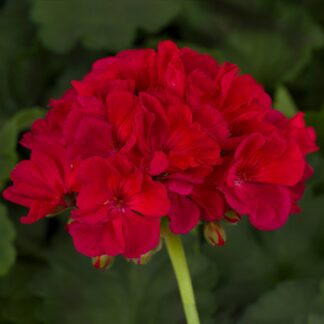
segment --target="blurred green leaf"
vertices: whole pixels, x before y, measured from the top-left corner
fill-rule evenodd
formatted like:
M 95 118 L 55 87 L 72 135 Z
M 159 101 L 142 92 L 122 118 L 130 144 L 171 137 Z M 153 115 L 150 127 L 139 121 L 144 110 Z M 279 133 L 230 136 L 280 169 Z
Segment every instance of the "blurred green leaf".
M 4 122 L 0 126 L 0 143 L 6 143 L 0 146 L 0 184 L 7 180 L 9 176 L 11 170 L 17 162 L 18 158 L 18 155 L 16 151 L 17 140 L 20 132 L 29 128 L 34 120 L 43 116 L 44 114 L 44 110 L 40 108 L 32 108 L 28 109 L 24 109 L 13 115 L 11 119 Z
M 317 300 L 319 292 L 318 283 L 310 281 L 290 281 L 288 282 L 284 282 L 280 284 L 273 290 L 267 293 L 263 296 L 253 305 L 249 306 L 245 314 L 239 324 L 301 324 L 306 323 L 306 320 L 312 309 L 317 306 Z
M 299 108 L 303 110 L 310 111 L 314 110 L 319 111 L 324 105 L 324 100 L 322 91 L 324 87 L 324 79 L 321 77 L 324 73 L 324 51 L 322 47 L 320 50 L 315 51 L 310 63 L 294 81 L 289 83 L 289 87 L 294 95 Z
M 0 47 L 0 104 L 1 108 L 0 112 L 0 116 L 7 112 L 12 112 L 17 108 L 16 97 L 12 87 L 13 71 L 16 65 L 17 58 L 24 52 L 25 48 L 29 43 L 32 30 L 32 26 L 27 23 L 28 9 L 28 5 L 27 1 L 21 0 L 12 0 L 6 1 L 0 12 L 0 40 L 1 38 Z
M 248 305 L 252 303 L 275 285 L 285 280 L 307 278 L 318 279 L 324 274 L 324 220 L 322 216 L 324 205 L 324 195 L 317 196 L 313 194 L 312 188 L 308 188 L 307 192 L 301 203 L 302 214 L 291 216 L 287 224 L 278 230 L 269 232 L 261 232 L 253 228 L 245 217 L 236 227 L 229 225 L 225 227 L 227 235 L 226 245 L 215 250 L 209 249 L 209 258 L 218 265 L 221 278 L 220 285 L 215 292 L 216 303 L 220 310 L 217 313 L 217 322 L 232 323 L 237 323 L 237 315 Z
M 0 36 L 2 41 L 0 45 L 0 59 L 1 57 L 0 65 L 1 67 L 5 66 L 6 62 L 11 59 L 13 55 L 17 55 L 21 47 L 28 44 L 28 37 L 31 31 L 31 26 L 26 25 L 26 17 L 25 17 L 28 6 L 27 5 L 27 1 L 11 0 L 10 1 L 6 1 L 3 7 L 0 12 Z
M 192 41 L 196 39 L 204 45 L 213 46 L 222 51 L 226 59 L 237 64 L 245 72 L 250 73 L 266 86 L 274 87 L 283 82 L 293 80 L 310 61 L 313 50 L 324 45 L 324 35 L 321 28 L 309 15 L 303 6 L 282 1 L 273 1 L 269 0 L 257 1 L 252 0 L 246 1 L 227 0 L 218 2 L 188 0 L 184 11 L 182 29 L 183 35 Z
M 28 129 L 36 119 L 43 117 L 45 113 L 43 108 L 33 107 L 35 108 L 27 108 L 22 110 L 18 112 L 12 117 L 12 120 L 16 125 L 18 132 Z
M 14 263 L 16 254 L 13 242 L 15 235 L 14 227 L 8 217 L 6 207 L 2 204 L 0 204 L 0 277 L 6 274 Z
M 324 153 L 323 149 L 324 147 L 324 126 L 323 128 L 324 122 L 324 109 L 320 110 L 322 111 L 310 111 L 306 113 L 305 117 L 307 124 L 314 127 L 316 132 L 317 138 L 317 143 L 322 150 L 320 150 L 320 153 Z
M 291 117 L 295 115 L 298 111 L 293 99 L 290 94 L 288 90 L 285 86 L 278 86 L 276 90 L 274 97 L 274 99 L 273 106 L 284 114 L 288 117 Z
M 143 0 L 136 1 L 130 0 L 94 0 L 90 2 L 85 0 L 64 0 L 66 1 L 33 0 L 32 16 L 34 20 L 39 26 L 39 32 L 41 39 L 45 46 L 56 52 L 65 52 L 71 49 L 80 41 L 88 49 L 99 49 L 120 50 L 132 45 L 138 28 L 150 33 L 155 33 L 165 26 L 176 16 L 180 9 L 180 1 L 168 0 L 155 0 L 151 1 Z
M 183 323 L 183 312 L 175 279 L 171 265 L 164 251 L 157 253 L 148 265 L 140 266 L 133 265 L 119 259 L 108 271 L 102 271 L 91 268 L 90 260 L 78 254 L 73 250 L 71 242 L 64 239 L 65 245 L 61 242 L 56 245 L 53 253 L 49 255 L 50 268 L 37 278 L 34 284 L 34 293 L 43 300 L 43 306 L 40 310 L 40 320 L 48 324 L 55 323 L 69 324 L 80 323 L 90 323 L 94 324 L 109 323 L 127 324 L 136 323 L 156 324 L 161 323 Z M 213 323 L 212 318 L 213 305 L 214 303 L 212 289 L 217 279 L 217 273 L 214 266 L 208 262 L 204 256 L 191 254 L 189 257 L 198 303 L 204 323 Z M 68 306 L 69 311 L 60 311 Z
M 40 301 L 38 297 L 33 295 L 29 286 L 32 281 L 38 274 L 42 268 L 40 264 L 31 264 L 30 259 L 28 264 L 17 263 L 6 277 L 0 279 L 0 322 L 6 324 L 40 324 L 40 322 L 36 316 L 36 310 L 40 305 Z
M 307 324 L 320 324 L 324 323 L 324 315 L 312 314 L 310 315 L 309 316 L 307 320 Z
M 219 322 L 225 314 L 234 315 L 244 305 L 248 304 L 254 300 L 264 291 L 270 288 L 276 281 L 278 274 L 278 270 L 271 257 L 259 243 L 257 235 L 257 231 L 253 229 L 245 217 L 237 226 L 229 225 L 225 227 L 227 235 L 227 241 L 225 245 L 216 249 L 209 248 L 209 257 L 211 261 L 218 265 L 222 280 L 220 281 L 220 285 L 215 293 L 216 304 L 223 312 L 217 312 Z
M 67 89 L 71 87 L 71 80 L 77 80 L 81 79 L 88 73 L 91 68 L 92 63 L 99 58 L 101 58 L 103 54 L 101 53 L 94 52 L 90 54 L 85 51 L 78 50 L 70 55 L 67 59 L 62 62 L 62 69 L 60 73 L 56 77 L 51 87 L 47 88 L 44 97 L 48 99 L 49 98 L 58 98 L 64 94 Z
M 314 278 L 321 276 L 324 272 L 324 221 L 322 214 L 324 207 L 324 195 L 315 196 L 309 187 L 300 204 L 302 211 L 300 214 L 292 215 L 286 225 L 276 231 L 259 233 L 262 239 L 261 243 L 264 247 L 267 254 L 270 255 L 274 263 L 278 269 L 278 279 L 299 278 L 303 277 Z
M 312 177 L 308 182 L 314 189 L 314 191 L 318 194 L 324 194 L 324 157 L 318 153 L 312 155 L 308 158 L 309 162 L 313 168 L 315 176 Z

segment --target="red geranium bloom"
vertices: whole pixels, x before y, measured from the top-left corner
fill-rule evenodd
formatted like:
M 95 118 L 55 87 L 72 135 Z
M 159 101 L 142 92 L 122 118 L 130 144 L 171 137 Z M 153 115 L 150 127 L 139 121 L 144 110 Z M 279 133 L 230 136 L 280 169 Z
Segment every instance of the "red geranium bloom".
M 254 226 L 263 230 L 270 230 L 275 229 L 283 225 L 286 221 L 291 211 L 292 202 L 288 188 L 297 184 L 301 179 L 303 175 L 305 167 L 305 162 L 299 147 L 294 143 L 290 143 L 276 135 L 266 138 L 259 134 L 253 134 L 246 138 L 239 146 L 236 151 L 232 162 L 230 165 L 226 182 L 226 186 L 222 188 L 227 200 L 232 207 L 240 213 L 249 215 L 249 219 Z
M 38 146 L 44 147 L 44 143 L 45 145 L 53 143 L 58 144 L 58 143 L 63 144 L 63 126 L 68 115 L 71 111 L 75 104 L 76 98 L 76 94 L 74 90 L 70 88 L 64 95 L 61 99 L 57 100 L 51 100 L 50 104 L 49 106 L 53 108 L 49 111 L 44 119 L 38 119 L 33 123 L 31 132 L 25 133 L 20 143 L 27 148 L 34 149 Z
M 162 184 L 153 181 L 149 176 L 144 174 L 139 170 L 123 156 L 117 155 L 110 159 L 104 159 L 100 157 L 94 157 L 82 162 L 78 169 L 77 184 L 80 188 L 77 200 L 77 209 L 72 214 L 73 221 L 68 227 L 78 251 L 90 257 L 105 255 L 115 256 L 121 254 L 129 258 L 134 258 L 144 254 L 158 245 L 160 238 L 160 219 L 167 214 L 169 209 L 169 203 L 166 192 Z
M 58 146 L 50 145 L 38 150 L 33 151 L 30 160 L 20 162 L 12 172 L 11 177 L 14 185 L 6 189 L 3 194 L 4 198 L 9 200 L 15 203 L 20 204 L 30 209 L 28 215 L 21 218 L 22 223 L 32 223 L 50 214 L 54 214 L 59 211 L 68 207 L 72 202 L 67 195 L 71 192 L 73 181 L 73 168 L 68 162 L 65 150 Z
M 177 234 L 189 233 L 200 222 L 207 222 L 205 234 L 213 244 L 223 244 L 225 235 L 219 223 L 224 219 L 234 222 L 246 215 L 254 226 L 262 230 L 272 230 L 284 225 L 291 214 L 299 211 L 298 202 L 303 193 L 306 181 L 313 172 L 305 160 L 306 155 L 317 150 L 314 130 L 306 126 L 302 112 L 290 119 L 271 108 L 271 98 L 250 75 L 240 75 L 238 67 L 230 63 L 219 64 L 210 56 L 200 54 L 188 48 L 180 49 L 170 40 L 159 44 L 157 51 L 150 49 L 126 50 L 114 56 L 101 59 L 94 63 L 91 71 L 80 81 L 72 81 L 72 86 L 61 99 L 51 101 L 48 116 L 35 122 L 31 131 L 23 137 L 22 144 L 32 151 L 31 160 L 21 162 L 13 172 L 12 177 L 14 184 L 5 191 L 4 198 L 31 208 L 23 222 L 32 222 L 68 206 L 68 198 L 73 197 L 72 221 L 68 228 L 78 251 L 97 260 L 108 260 L 108 256 L 120 254 L 128 258 L 138 258 L 158 245 L 160 238 L 160 223 L 163 216 L 168 217 L 170 230 Z

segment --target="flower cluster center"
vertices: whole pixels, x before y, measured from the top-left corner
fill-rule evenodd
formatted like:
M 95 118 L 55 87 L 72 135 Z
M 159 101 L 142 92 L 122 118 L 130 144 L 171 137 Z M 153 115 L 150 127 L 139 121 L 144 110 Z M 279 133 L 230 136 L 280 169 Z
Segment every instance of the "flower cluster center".
M 123 212 L 125 212 L 126 207 L 123 199 L 119 197 L 114 197 L 111 199 L 109 199 L 104 202 L 104 205 L 108 206 L 113 209 L 118 209 L 122 211 Z

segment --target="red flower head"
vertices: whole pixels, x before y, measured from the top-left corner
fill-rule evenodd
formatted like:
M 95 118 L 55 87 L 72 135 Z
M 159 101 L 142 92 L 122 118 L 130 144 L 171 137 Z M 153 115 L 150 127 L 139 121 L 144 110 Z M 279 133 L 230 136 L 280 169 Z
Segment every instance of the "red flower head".
M 78 170 L 77 183 L 79 193 L 77 199 L 77 209 L 72 212 L 72 221 L 68 227 L 78 251 L 90 257 L 105 255 L 113 256 L 121 254 L 128 258 L 137 258 L 157 246 L 160 240 L 160 219 L 167 214 L 169 209 L 169 203 L 165 189 L 163 185 L 152 180 L 148 175 L 144 174 L 123 156 L 117 155 L 109 159 L 98 157 L 93 157 L 81 163 Z
M 50 145 L 37 149 L 33 150 L 30 160 L 20 162 L 12 172 L 11 177 L 14 185 L 6 189 L 3 194 L 4 198 L 13 202 L 24 206 L 30 208 L 28 215 L 21 218 L 22 223 L 32 223 L 48 215 L 56 213 L 68 207 L 73 203 L 72 197 L 68 195 L 72 192 L 73 180 L 73 166 L 68 162 L 65 151 L 62 147 L 54 145 Z
M 300 149 L 296 143 L 289 143 L 275 134 L 267 138 L 259 134 L 252 134 L 244 139 L 238 147 L 230 164 L 226 181 L 222 189 L 229 204 L 240 213 L 248 215 L 252 224 L 262 230 L 270 230 L 275 229 L 281 226 L 287 221 L 291 208 L 293 202 L 289 193 L 289 188 L 296 185 L 302 178 L 305 167 L 305 162 Z
M 271 100 L 262 87 L 250 75 L 240 75 L 237 67 L 230 63 L 219 64 L 208 55 L 202 55 L 190 49 L 179 49 L 172 41 L 161 42 L 156 52 L 152 49 L 129 50 L 95 62 L 91 71 L 80 81 L 73 81 L 72 86 L 61 99 L 51 101 L 51 108 L 46 117 L 35 122 L 31 131 L 23 137 L 22 144 L 32 151 L 31 159 L 20 163 L 12 174 L 13 185 L 4 192 L 4 198 L 30 208 L 29 215 L 21 220 L 29 223 L 67 207 L 74 207 L 68 229 L 79 252 L 94 258 L 96 267 L 104 267 L 110 263 L 111 257 L 120 254 L 127 258 L 143 260 L 159 245 L 161 217 L 168 217 L 170 230 L 176 234 L 188 233 L 200 222 L 205 222 L 205 235 L 214 244 L 224 244 L 225 234 L 221 225 L 222 220 L 236 222 L 246 215 L 254 226 L 262 230 L 272 230 L 284 225 L 291 214 L 300 210 L 297 204 L 303 193 L 305 181 L 313 172 L 305 160 L 306 155 L 317 150 L 314 130 L 306 126 L 301 112 L 290 120 L 271 108 Z

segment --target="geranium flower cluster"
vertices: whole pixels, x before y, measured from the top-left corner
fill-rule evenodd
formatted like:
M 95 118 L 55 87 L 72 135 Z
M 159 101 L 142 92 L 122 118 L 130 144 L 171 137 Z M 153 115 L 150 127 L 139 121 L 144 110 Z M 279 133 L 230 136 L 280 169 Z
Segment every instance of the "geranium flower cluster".
M 44 119 L 38 119 L 20 143 L 31 151 L 31 158 L 18 164 L 12 173 L 13 185 L 4 192 L 4 198 L 29 208 L 29 213 L 21 219 L 23 223 L 32 223 L 67 208 L 72 207 L 68 230 L 78 251 L 90 257 L 122 255 L 127 258 L 138 258 L 159 245 L 161 218 L 168 217 L 170 230 L 176 234 L 188 233 L 203 221 L 220 236 L 218 222 L 225 218 L 232 222 L 245 215 L 255 227 L 261 230 L 274 230 L 285 224 L 289 216 L 299 210 L 297 203 L 303 193 L 305 181 L 313 172 L 305 160 L 306 155 L 317 150 L 314 129 L 306 127 L 302 112 L 290 119 L 272 108 L 270 98 L 259 84 L 249 75 L 240 75 L 236 65 L 229 63 L 219 64 L 210 56 L 200 54 L 188 48 L 180 49 L 171 40 L 160 43 L 157 51 L 150 49 L 126 50 L 114 56 L 98 60 L 82 81 L 72 81 L 72 86 L 61 99 L 51 101 L 49 111 Z M 220 244 L 221 237 L 213 237 Z

